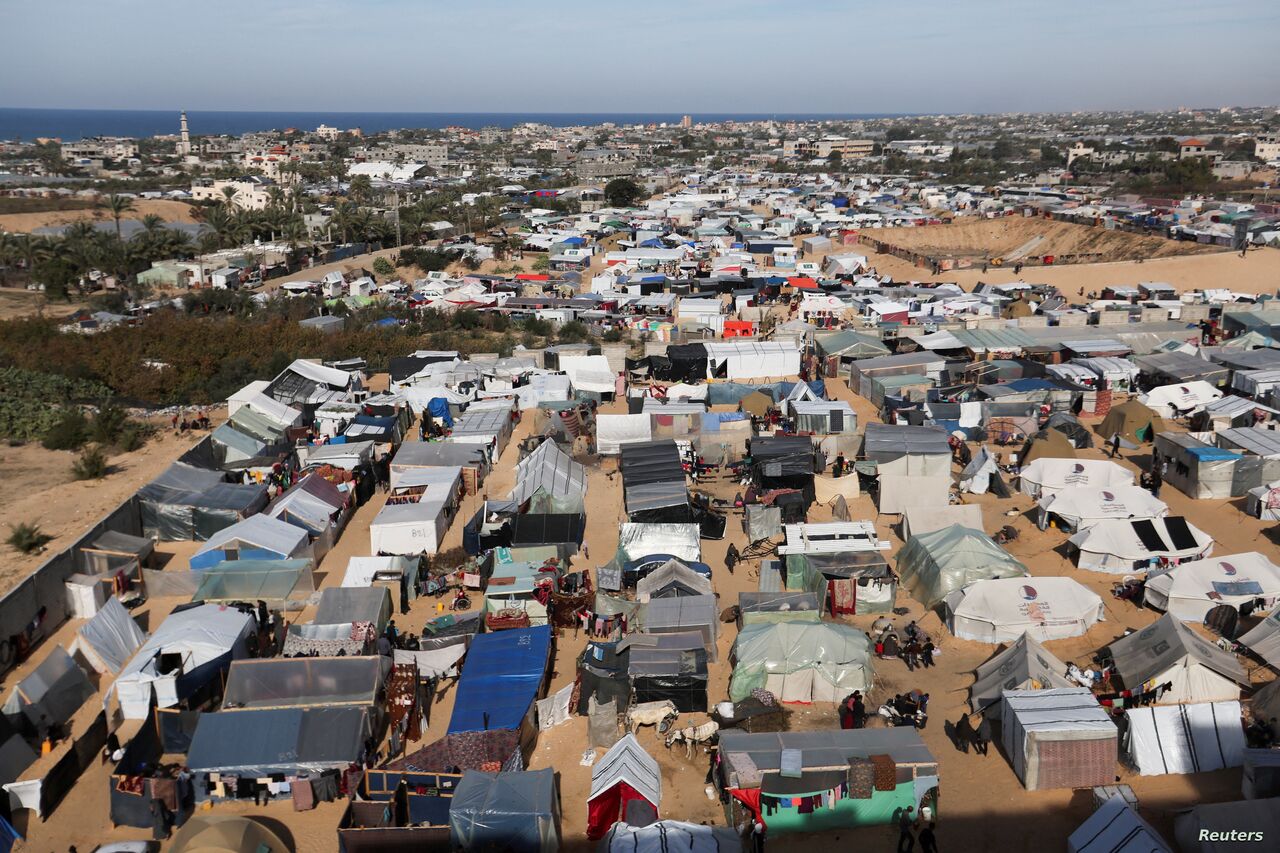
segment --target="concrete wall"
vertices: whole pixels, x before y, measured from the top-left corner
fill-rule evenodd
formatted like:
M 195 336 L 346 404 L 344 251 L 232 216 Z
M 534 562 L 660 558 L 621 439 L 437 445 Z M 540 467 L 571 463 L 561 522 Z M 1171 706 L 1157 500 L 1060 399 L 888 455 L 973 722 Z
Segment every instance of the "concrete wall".
M 1180 310 L 1180 322 L 1194 323 L 1209 319 L 1211 306 L 1207 304 L 1183 304 Z
M 1128 310 L 1123 309 L 1121 310 L 1106 310 L 1102 311 L 1097 314 L 1097 325 L 1103 326 L 1124 325 L 1129 322 L 1129 314 Z

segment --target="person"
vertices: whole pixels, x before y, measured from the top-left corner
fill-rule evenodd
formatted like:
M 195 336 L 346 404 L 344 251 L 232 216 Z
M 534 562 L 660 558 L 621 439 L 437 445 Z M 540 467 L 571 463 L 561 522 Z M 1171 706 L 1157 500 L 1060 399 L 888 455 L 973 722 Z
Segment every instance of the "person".
M 881 658 L 885 657 L 885 645 L 883 635 L 874 642 L 874 652 L 877 658 Z
M 969 751 L 969 745 L 974 739 L 974 731 L 969 716 L 964 713 L 955 725 L 955 744 L 958 750 L 967 755 Z
M 846 461 L 843 452 L 838 453 L 833 467 L 833 476 L 836 478 L 841 478 L 844 474 L 846 466 Z
M 868 716 L 864 700 L 860 692 L 855 690 L 851 704 L 851 708 L 853 719 L 853 728 L 858 729 L 864 728 Z
M 855 729 L 852 706 L 854 696 L 851 695 L 842 702 L 839 709 L 839 716 L 840 728 L 843 730 Z
M 891 631 L 886 634 L 882 639 L 883 645 L 883 656 L 887 658 L 897 657 L 900 651 L 900 644 L 896 634 Z
M 915 840 L 912 832 L 914 820 L 913 813 L 915 808 L 908 805 L 901 813 L 898 821 L 900 833 L 897 849 L 898 853 L 910 853 L 914 850 Z
M 153 840 L 161 841 L 169 838 L 171 832 L 172 816 L 170 811 L 162 800 L 158 798 L 152 798 L 149 808 L 152 824 Z
M 393 618 L 388 623 L 385 629 L 385 635 L 389 642 L 394 645 L 398 636 L 398 630 Z
M 988 748 L 992 735 L 991 725 L 989 720 L 984 714 L 975 734 L 975 751 L 985 757 L 988 753 Z
M 915 642 L 919 637 L 921 632 L 918 626 L 914 620 L 911 620 L 905 628 L 904 631 L 909 641 Z
M 931 822 L 920 830 L 918 837 L 921 849 L 921 853 L 937 853 L 938 850 L 935 835 L 935 824 Z
M 1114 458 L 1119 454 L 1120 444 L 1120 435 L 1118 432 L 1112 436 L 1110 444 L 1110 450 L 1109 457 Z
M 917 666 L 919 666 L 920 645 L 917 640 L 911 639 L 903 649 L 903 658 L 909 672 L 914 671 Z
M 1162 485 L 1162 474 L 1158 465 L 1153 465 L 1150 477 L 1150 490 L 1153 497 L 1159 498 L 1160 492 Z
M 933 656 L 936 649 L 935 645 L 931 639 L 927 638 L 921 650 L 920 663 L 925 668 L 929 668 L 934 666 Z

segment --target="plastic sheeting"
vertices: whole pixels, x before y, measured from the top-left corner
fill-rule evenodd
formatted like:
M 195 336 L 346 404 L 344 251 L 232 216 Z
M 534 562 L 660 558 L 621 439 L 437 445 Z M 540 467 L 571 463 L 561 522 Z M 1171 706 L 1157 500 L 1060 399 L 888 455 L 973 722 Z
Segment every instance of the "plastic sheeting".
M 345 768 L 358 760 L 371 730 L 367 710 L 363 708 L 311 708 L 291 709 L 230 711 L 201 714 L 186 759 L 187 766 L 195 773 L 217 772 L 252 777 L 261 777 L 276 774 L 294 775 L 304 772 L 317 773 L 329 769 Z
M 602 455 L 619 455 L 623 446 L 651 441 L 651 416 L 647 414 L 621 415 L 599 414 L 596 423 L 596 439 L 598 452 Z
M 542 626 L 479 635 L 472 641 L 455 696 L 454 710 L 448 728 L 448 733 L 521 728 L 541 688 L 548 664 L 552 639 L 550 627 Z
M 204 569 L 225 560 L 279 560 L 307 555 L 309 551 L 309 537 L 307 531 L 284 521 L 261 514 L 247 518 L 211 535 L 190 559 L 192 569 Z
M 954 635 L 962 639 L 991 643 L 1011 642 L 1025 635 L 1044 641 L 1082 635 L 1104 617 L 1104 603 L 1098 595 L 1069 577 L 1040 576 L 1032 578 L 1011 578 L 978 581 L 948 595 L 946 599 L 946 613 L 948 626 Z
M 1237 608 L 1246 603 L 1260 599 L 1264 602 L 1258 609 L 1263 611 L 1272 610 L 1280 596 L 1280 567 L 1259 552 L 1248 552 L 1184 563 L 1167 572 L 1149 577 L 1144 590 L 1144 603 L 1158 610 L 1166 611 L 1185 621 L 1203 622 L 1210 609 L 1223 604 Z
M 1126 710 L 1127 728 L 1125 739 L 1125 753 L 1141 775 L 1158 775 L 1206 772 L 1243 765 L 1245 744 L 1241 706 L 1238 700 L 1165 706 L 1138 707 Z
M 622 523 L 620 529 L 617 562 L 623 563 L 653 554 L 668 554 L 684 561 L 700 561 L 700 537 L 699 526 L 695 524 L 662 524 Z
M 587 490 L 586 468 L 562 452 L 553 440 L 546 440 L 528 456 L 517 463 L 516 484 L 508 497 L 521 505 L 540 490 L 553 497 L 584 496 Z
M 455 848 L 470 850 L 501 850 L 516 853 L 554 853 L 559 847 L 559 808 L 553 769 L 546 768 L 513 773 L 483 773 L 468 769 L 455 790 L 449 811 L 451 840 Z
M 742 701 L 756 688 L 765 688 L 785 702 L 836 702 L 855 690 L 868 690 L 872 681 L 871 643 L 864 632 L 849 626 L 832 623 L 780 622 L 744 626 L 734 643 L 733 653 L 736 664 L 730 680 L 729 694 L 732 701 Z
M 146 640 L 146 635 L 116 598 L 109 598 L 94 617 L 78 629 L 71 651 L 80 653 L 98 673 L 118 673 L 128 660 Z
M 536 705 L 538 726 L 540 730 L 546 730 L 568 721 L 571 711 L 570 706 L 575 684 L 571 683 L 544 699 L 537 700 Z
M 247 659 L 233 662 L 228 672 L 223 701 L 223 709 L 258 709 L 333 705 L 373 706 L 377 704 L 391 662 L 383 656 L 356 657 Z
M 979 580 L 1025 576 L 1028 570 L 983 532 L 957 525 L 913 536 L 898 553 L 896 559 L 900 582 L 914 598 L 932 609 L 952 592 Z
M 191 600 L 202 602 L 254 602 L 260 600 L 276 604 L 307 599 L 315 589 L 312 571 L 312 560 L 303 560 L 237 560 L 218 564 L 198 573 L 198 585 Z
M 614 394 L 616 373 L 611 370 L 605 355 L 591 355 L 576 356 L 560 355 L 559 366 L 569 377 L 573 388 L 577 391 L 605 394 Z
M 218 531 L 261 510 L 268 503 L 266 486 L 227 484 L 220 472 L 204 470 L 176 461 L 159 477 L 137 491 L 144 536 L 162 541 L 204 540 Z
M 1031 637 L 1025 634 L 1010 645 L 977 668 L 975 681 L 970 690 L 970 708 L 977 713 L 983 713 L 991 719 L 999 719 L 1002 706 L 1002 695 L 1005 690 L 1068 688 L 1077 686 L 1065 676 L 1066 665 Z
M 67 723 L 96 691 L 87 675 L 67 652 L 59 646 L 54 646 L 40 664 L 16 685 L 4 705 L 4 713 L 10 717 L 21 713 L 34 728 Z
M 355 587 L 325 588 L 322 593 L 312 625 L 348 625 L 359 622 L 372 624 L 380 635 L 390 618 L 392 607 L 391 596 L 387 589 L 381 586 L 364 588 Z
M 1001 722 L 1004 751 L 1010 758 L 1015 772 L 1028 790 L 1062 787 L 1087 787 L 1111 784 L 1115 777 L 1117 728 L 1089 689 L 1081 687 L 1032 691 L 1008 691 L 1004 693 Z M 1058 742 L 1100 741 L 1094 748 L 1073 750 L 1073 760 L 1062 760 L 1062 747 L 1054 747 Z
M 984 526 L 982 507 L 976 504 L 965 504 L 942 507 L 910 508 L 903 514 L 902 535 L 904 542 L 914 536 L 954 525 L 958 525 L 976 530 L 983 530 Z
M 667 853 L 677 850 L 687 853 L 742 853 L 742 840 L 732 827 L 702 825 L 669 820 L 661 820 L 642 827 L 631 826 L 624 822 L 615 823 L 598 846 L 601 853 Z

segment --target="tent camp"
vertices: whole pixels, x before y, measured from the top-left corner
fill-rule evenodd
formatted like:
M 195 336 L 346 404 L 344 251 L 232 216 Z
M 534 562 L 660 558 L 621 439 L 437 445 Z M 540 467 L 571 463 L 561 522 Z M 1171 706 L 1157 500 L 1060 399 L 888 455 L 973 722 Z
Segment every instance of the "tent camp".
M 1116 794 L 1105 802 L 1069 836 L 1067 843 L 1068 853 L 1172 853 L 1169 847 L 1155 831 L 1128 803 L 1123 796 Z
M 1249 686 L 1249 679 L 1235 656 L 1206 641 L 1171 614 L 1164 614 L 1159 620 L 1143 629 L 1112 642 L 1108 647 L 1120 680 L 1126 689 L 1139 690 L 1146 684 L 1171 685 L 1171 689 L 1158 693 L 1156 703 L 1161 704 L 1225 701 L 1239 700 L 1241 686 Z
M 144 536 L 162 541 L 204 540 L 220 530 L 257 513 L 268 503 L 266 486 L 225 483 L 222 472 L 206 470 L 175 461 L 160 476 L 137 491 Z
M 671 559 L 635 583 L 637 601 L 646 602 L 654 598 L 660 598 L 705 595 L 710 595 L 713 591 L 711 579 L 675 559 Z
M 587 837 L 593 841 L 603 837 L 614 823 L 627 818 L 628 811 L 640 806 L 646 811 L 649 819 L 657 819 L 662 795 L 661 772 L 657 761 L 645 751 L 632 733 L 627 733 L 592 766 L 590 791 L 587 802 L 588 812 Z M 637 806 L 630 805 L 638 800 Z
M 255 778 L 278 774 L 290 776 L 321 773 L 326 770 L 344 769 L 360 758 L 371 729 L 368 709 L 359 707 L 331 708 L 315 707 L 230 711 L 200 714 L 185 762 L 194 773 L 215 773 Z
M 123 668 L 112 687 L 126 719 L 145 719 L 154 699 L 158 707 L 172 707 L 204 685 L 235 660 L 248 656 L 247 638 L 256 629 L 253 616 L 237 609 L 205 604 L 173 613 L 164 620 L 147 641 Z
M 938 427 L 904 426 L 869 423 L 866 427 L 863 450 L 866 459 L 875 462 L 879 485 L 879 510 L 884 513 L 901 513 L 914 507 L 943 507 L 949 505 L 948 494 L 951 482 L 951 452 L 946 431 Z
M 1244 758 L 1245 741 L 1240 702 L 1228 701 L 1142 707 L 1126 709 L 1127 727 L 1124 748 L 1127 759 L 1141 775 L 1196 773 L 1241 766 Z
M 597 450 L 602 455 L 618 455 L 624 445 L 641 444 L 651 441 L 651 414 L 601 414 L 597 416 L 596 425 Z
M 1184 383 L 1165 385 L 1153 388 L 1145 394 L 1138 397 L 1139 402 L 1153 411 L 1165 417 L 1186 416 L 1202 410 L 1206 405 L 1222 397 L 1223 392 L 1206 381 L 1197 380 Z
M 391 492 L 386 504 L 370 524 L 371 550 L 376 554 L 405 555 L 436 554 L 459 508 L 461 491 L 462 467 L 420 468 L 401 474 Z
M 229 668 L 223 695 L 222 712 L 229 713 L 245 710 L 346 706 L 371 708 L 379 704 L 384 684 L 391 667 L 390 657 L 375 656 L 272 658 L 235 660 Z
M 206 569 L 224 561 L 249 560 L 283 560 L 293 558 L 307 558 L 311 556 L 310 540 L 306 530 L 267 515 L 258 514 L 231 525 L 211 535 L 190 559 L 192 570 Z
M 1098 595 L 1072 579 L 1054 576 L 1039 576 L 1032 578 L 1007 578 L 995 580 L 980 580 L 952 592 L 945 599 L 946 622 L 953 634 L 959 638 L 990 643 L 1012 642 L 1025 634 L 1042 641 L 1082 635 L 1104 617 L 1104 603 Z
M 1028 790 L 1090 787 L 1111 784 L 1115 778 L 1118 731 L 1107 712 L 1087 688 L 1074 687 L 1029 691 L 1006 691 L 1003 695 L 1000 719 L 1004 752 L 1009 756 L 1016 774 Z
M 1164 425 L 1160 416 L 1137 399 L 1133 398 L 1117 406 L 1112 407 L 1097 428 L 1099 435 L 1109 443 L 1118 433 L 1122 447 L 1133 449 L 1153 440 L 1155 435 L 1163 431 Z
M 93 618 L 79 628 L 70 651 L 83 657 L 96 672 L 106 675 L 118 673 L 146 639 L 146 635 L 117 599 L 110 597 Z
M 985 533 L 956 524 L 945 528 L 913 536 L 897 554 L 896 561 L 900 584 L 917 600 L 929 608 L 937 606 L 951 593 L 979 580 L 1026 576 L 1026 567 L 1010 555 Z
M 1100 488 L 1112 488 L 1134 484 L 1134 474 L 1117 463 L 1105 460 L 1061 458 L 1043 456 L 1022 467 L 1019 473 L 1019 491 L 1034 498 L 1050 497 L 1068 487 L 1090 486 Z
M 1054 494 L 1038 499 L 1040 529 L 1048 528 L 1051 520 L 1056 520 L 1066 531 L 1077 532 L 1106 519 L 1152 520 L 1162 518 L 1168 514 L 1168 506 L 1146 490 L 1134 485 L 1113 487 L 1083 486 L 1069 486 Z
M 1138 520 L 1122 519 L 1104 519 L 1071 536 L 1069 542 L 1076 551 L 1076 563 L 1081 568 L 1093 571 L 1123 574 L 1165 565 L 1174 565 L 1208 556 L 1215 542 L 1208 534 L 1186 521 L 1182 516 L 1167 516 L 1162 518 Z
M 554 769 L 545 768 L 538 770 L 492 773 L 467 770 L 455 790 L 449 809 L 450 836 L 454 849 L 477 851 L 511 851 L 515 853 L 555 853 L 560 847 L 560 807 Z
M 585 468 L 561 451 L 554 440 L 546 440 L 529 455 L 517 463 L 516 484 L 509 496 L 510 500 L 522 505 L 537 492 L 541 490 L 553 498 L 586 495 L 587 483 Z
M 366 587 L 330 587 L 322 590 L 312 625 L 331 625 L 346 628 L 349 634 L 352 624 L 369 624 L 376 636 L 382 633 L 390 619 L 392 608 L 391 594 L 384 586 Z
M 707 708 L 708 656 L 703 634 L 696 631 L 675 633 L 647 634 L 633 633 L 617 644 L 617 652 L 627 654 L 626 674 L 630 681 L 630 689 L 620 698 L 619 707 L 626 706 L 632 697 L 637 704 L 658 701 L 671 701 L 681 713 L 705 712 Z
M 1003 690 L 1029 691 L 1039 689 L 1069 688 L 1075 686 L 1065 675 L 1066 666 L 1028 634 L 1024 634 L 1010 645 L 976 668 L 976 680 L 970 689 L 970 706 L 974 712 L 983 714 L 992 719 L 1000 719 Z
M 1280 666 L 1280 608 L 1277 608 L 1256 626 L 1236 640 L 1241 644 L 1246 646 L 1273 666 Z M 1274 716 L 1280 717 L 1280 704 L 1278 704 Z
M 1256 610 L 1261 613 L 1273 609 L 1280 594 L 1280 568 L 1262 553 L 1248 552 L 1184 563 L 1163 573 L 1149 576 L 1144 591 L 1144 603 L 1158 610 L 1165 611 L 1185 621 L 1202 622 L 1213 607 L 1227 605 L 1238 609 L 1243 603 L 1262 601 Z
M 1261 849 L 1280 836 L 1280 798 L 1217 803 L 1202 803 L 1178 814 L 1174 821 L 1174 838 L 1181 853 L 1234 853 L 1246 849 Z M 1242 835 L 1247 835 L 1248 841 L 1239 840 Z
M 733 645 L 734 668 L 731 678 L 729 692 L 733 701 L 740 701 L 750 695 L 754 688 L 764 688 L 785 702 L 837 702 L 855 690 L 868 690 L 872 680 L 871 643 L 864 632 L 850 626 L 826 622 L 782 622 L 746 625 L 739 633 Z

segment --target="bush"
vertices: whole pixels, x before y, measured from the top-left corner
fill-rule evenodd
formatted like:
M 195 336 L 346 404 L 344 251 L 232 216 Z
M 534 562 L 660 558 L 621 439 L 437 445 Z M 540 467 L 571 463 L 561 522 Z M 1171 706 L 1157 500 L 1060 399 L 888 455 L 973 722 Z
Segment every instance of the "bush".
M 372 264 L 372 271 L 379 276 L 385 277 L 394 275 L 395 270 L 392 264 L 384 257 L 377 257 Z
M 575 320 L 565 323 L 560 329 L 557 336 L 558 341 L 562 343 L 579 343 L 591 340 L 591 335 L 590 331 L 586 325 L 580 321 Z
M 89 439 L 90 427 L 88 420 L 79 409 L 64 409 L 59 418 L 47 431 L 42 441 L 44 447 L 51 450 L 71 450 L 78 449 Z
M 115 444 L 130 421 L 122 406 L 112 400 L 108 400 L 102 404 L 93 419 L 89 432 L 89 439 L 100 444 Z
M 140 448 L 150 436 L 153 430 L 148 425 L 137 422 L 131 422 L 122 429 L 118 439 L 115 443 L 120 450 L 126 452 L 131 452 Z
M 603 336 L 603 341 L 612 343 L 621 342 L 626 340 L 626 331 L 620 327 L 615 327 L 606 331 Z
M 10 533 L 6 540 L 8 545 L 23 554 L 30 554 L 41 550 L 53 537 L 44 534 L 37 525 L 23 522 L 16 525 L 10 525 Z
M 72 471 L 76 480 L 92 480 L 104 478 L 109 472 L 109 461 L 107 455 L 99 445 L 91 445 L 85 449 L 77 460 L 72 464 Z
M 553 326 L 549 321 L 539 318 L 529 318 L 522 322 L 523 330 L 527 333 L 539 337 L 547 338 L 553 333 Z

